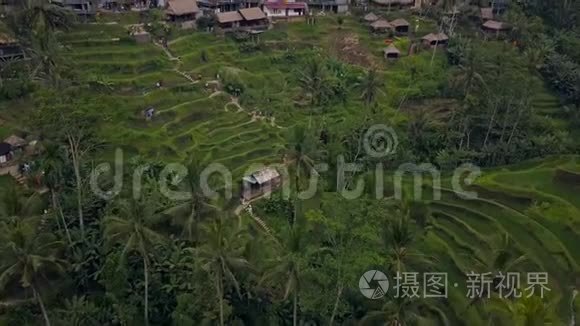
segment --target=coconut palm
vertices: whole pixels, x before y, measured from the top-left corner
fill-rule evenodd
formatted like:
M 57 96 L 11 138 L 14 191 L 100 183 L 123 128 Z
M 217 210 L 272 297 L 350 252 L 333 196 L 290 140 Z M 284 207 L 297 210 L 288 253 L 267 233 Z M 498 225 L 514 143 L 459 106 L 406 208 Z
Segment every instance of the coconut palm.
M 245 241 L 245 233 L 241 230 L 235 229 L 233 225 L 223 217 L 218 217 L 209 224 L 203 227 L 204 243 L 197 248 L 192 250 L 202 267 L 209 275 L 215 279 L 216 294 L 219 302 L 219 313 L 220 325 L 224 326 L 225 322 L 224 310 L 225 282 L 232 286 L 240 297 L 241 296 L 240 285 L 238 278 L 239 273 L 243 271 L 251 271 L 251 267 L 249 263 L 242 255 Z
M 276 243 L 278 247 L 278 256 L 274 259 L 272 267 L 267 271 L 263 277 L 264 282 L 274 281 L 280 284 L 284 284 L 284 290 L 283 299 L 286 300 L 292 296 L 293 308 L 293 326 L 298 325 L 298 312 L 299 296 L 301 288 L 301 282 L 303 275 L 306 271 L 306 265 L 305 254 L 306 248 L 303 230 L 298 223 L 292 221 L 288 227 Z
M 310 130 L 301 125 L 298 125 L 293 128 L 290 142 L 286 151 L 286 160 L 290 162 L 293 167 L 295 175 L 295 186 L 297 194 L 300 189 L 300 185 L 302 181 L 302 176 L 316 174 L 316 170 L 314 169 L 315 159 L 319 157 L 321 153 L 317 145 L 317 140 L 310 132 Z
M 417 239 L 417 234 L 414 229 L 410 219 L 411 209 L 410 204 L 403 204 L 397 203 L 395 207 L 391 210 L 391 215 L 387 221 L 382 234 L 383 241 L 387 251 L 389 268 L 392 273 L 399 273 L 408 271 L 415 272 L 426 269 L 434 263 L 434 258 L 426 255 L 416 250 L 413 246 Z
M 371 69 L 362 77 L 356 85 L 361 93 L 361 98 L 367 107 L 375 105 L 377 97 L 379 94 L 383 93 L 381 89 L 384 85 L 376 71 L 377 70 Z
M 182 231 L 181 236 L 188 241 L 198 241 L 198 226 L 203 212 L 207 213 L 209 208 L 216 208 L 207 201 L 207 197 L 203 193 L 201 188 L 200 177 L 203 169 L 199 161 L 194 159 L 188 164 L 188 173 L 185 180 L 185 189 L 190 195 L 189 199 L 180 202 L 165 211 L 164 214 L 170 216 L 174 224 L 180 227 Z
M 56 240 L 52 234 L 44 232 L 40 229 L 40 218 L 33 217 L 24 219 L 18 218 L 0 222 L 0 228 L 3 232 L 0 236 L 0 288 L 4 288 L 10 282 L 17 280 L 22 288 L 31 288 L 42 313 L 45 325 L 49 326 L 51 323 L 43 301 L 40 286 L 50 281 L 44 276 L 49 272 L 64 273 L 68 264 L 63 260 L 59 258 L 59 252 L 62 247 L 63 243 Z
M 157 211 L 156 205 L 157 201 L 153 196 L 147 196 L 141 199 L 123 200 L 119 201 L 111 214 L 105 217 L 103 221 L 104 229 L 104 237 L 108 245 L 113 245 L 117 244 L 123 246 L 122 259 L 131 253 L 136 253 L 141 256 L 143 262 L 144 290 L 144 321 L 145 325 L 149 325 L 149 319 L 148 315 L 149 311 L 148 302 L 149 278 L 150 255 L 155 245 L 163 244 L 166 240 L 161 234 L 156 231 L 155 227 L 160 221 L 160 215 Z
M 26 31 L 22 30 L 22 32 L 29 33 L 35 33 L 39 31 L 45 31 L 51 34 L 57 30 L 66 30 L 70 29 L 74 22 L 75 18 L 74 14 L 68 10 L 47 0 L 26 0 L 21 2 L 21 7 L 20 9 L 11 20 L 15 20 L 11 24 L 18 23 L 24 28 L 29 29 Z
M 461 91 L 465 99 L 474 89 L 486 89 L 486 83 L 481 73 L 483 69 L 481 60 L 477 53 L 472 47 L 467 47 L 464 52 L 464 56 L 458 66 L 458 69 L 455 74 L 452 82 L 455 87 Z
M 320 60 L 312 59 L 300 73 L 299 82 L 305 94 L 306 94 L 310 97 L 311 105 L 320 105 L 325 101 L 330 91 L 328 80 L 327 71 L 325 67 Z
M 70 244 L 73 242 L 68 229 L 68 224 L 64 216 L 59 197 L 63 187 L 66 182 L 66 154 L 64 150 L 60 145 L 50 143 L 45 146 L 43 154 L 37 167 L 42 176 L 42 181 L 49 190 L 51 195 L 51 205 L 56 217 L 59 216 Z

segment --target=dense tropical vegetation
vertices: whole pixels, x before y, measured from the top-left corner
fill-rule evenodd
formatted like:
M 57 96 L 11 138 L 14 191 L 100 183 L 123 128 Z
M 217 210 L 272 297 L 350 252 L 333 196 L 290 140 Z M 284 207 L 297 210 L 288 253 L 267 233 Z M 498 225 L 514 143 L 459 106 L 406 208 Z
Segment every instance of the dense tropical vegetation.
M 42 151 L 31 158 L 26 184 L 18 184 L 8 176 L 0 176 L 0 325 L 528 325 L 573 325 L 580 316 L 580 199 L 579 129 L 580 125 L 580 7 L 577 1 L 517 1 L 500 17 L 514 27 L 500 39 L 482 35 L 473 13 L 478 7 L 461 1 L 443 1 L 414 10 L 372 9 L 389 19 L 404 17 L 412 23 L 412 36 L 391 39 L 405 55 L 396 62 L 385 62 L 381 52 L 386 36 L 371 34 L 361 21 L 362 9 L 354 5 L 352 15 L 315 17 L 315 22 L 278 23 L 260 36 L 238 33 L 226 36 L 211 33 L 214 18 L 199 19 L 196 32 L 165 24 L 161 11 L 99 15 L 94 23 L 78 22 L 68 10 L 41 0 L 19 2 L 16 10 L 3 16 L 0 31 L 19 41 L 26 58 L 0 63 L 0 139 L 14 133 L 41 141 Z M 367 270 L 383 270 L 391 279 L 403 272 L 447 272 L 449 283 L 447 298 L 397 297 L 393 288 L 377 301 L 365 298 L 359 290 L 359 279 Z M 527 288 L 526 272 L 546 272 L 550 276 L 545 295 L 503 296 L 493 289 L 478 297 L 468 297 L 468 273 L 518 272 L 522 275 L 521 291 Z M 288 170 L 288 189 L 241 207 L 239 179 L 254 167 L 278 162 Z M 423 179 L 420 199 L 409 177 L 402 179 L 402 197 L 397 195 L 397 169 L 404 163 L 432 163 L 443 175 L 440 183 L 432 177 Z M 379 125 L 391 126 L 399 144 L 384 156 L 371 155 L 365 145 L 367 129 Z M 478 198 L 466 198 L 454 190 L 453 170 L 467 162 L 482 168 L 481 176 L 464 189 L 477 192 Z M 452 36 L 448 49 L 421 50 L 420 37 L 440 29 Z M 207 178 L 218 196 L 208 196 L 203 187 L 205 169 L 218 163 L 231 172 L 233 187 L 218 174 Z M 155 42 L 136 45 L 127 26 L 144 21 Z M 169 163 L 182 163 L 187 176 L 164 173 Z M 358 163 L 359 169 L 338 178 L 344 167 L 340 161 Z M 366 185 L 356 199 L 345 199 L 362 181 Z M 319 187 L 308 196 L 302 195 L 316 178 Z M 147 107 L 156 109 L 151 121 L 142 116 Z M 168 191 L 188 193 L 176 199 L 166 196 Z M 110 169 L 98 170 L 101 163 L 109 164 Z

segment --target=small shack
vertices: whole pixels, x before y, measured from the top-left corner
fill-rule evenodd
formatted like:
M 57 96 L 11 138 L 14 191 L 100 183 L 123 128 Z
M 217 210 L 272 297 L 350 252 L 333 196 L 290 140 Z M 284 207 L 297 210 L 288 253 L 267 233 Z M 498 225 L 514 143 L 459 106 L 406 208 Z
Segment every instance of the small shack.
M 399 34 L 406 34 L 409 32 L 410 26 L 409 22 L 402 18 L 399 18 L 392 21 L 390 23 L 393 27 L 394 31 Z
M 139 44 L 148 43 L 151 41 L 151 34 L 143 30 L 139 30 L 141 31 L 136 31 L 132 33 L 133 39 L 134 37 L 135 42 Z
M 511 26 L 510 25 L 506 23 L 493 20 L 489 20 L 482 24 L 482 30 L 486 33 L 490 34 L 494 34 L 497 36 L 506 32 L 510 30 Z
M 243 177 L 242 188 L 242 200 L 247 201 L 263 195 L 269 193 L 281 185 L 281 177 L 279 173 L 276 169 L 271 167 L 267 167 L 251 174 L 247 176 Z
M 369 13 L 363 17 L 363 20 L 368 23 L 371 23 L 376 21 L 380 19 L 379 18 L 376 14 L 372 13 Z
M 424 46 L 432 48 L 439 47 L 445 47 L 448 45 L 449 41 L 449 37 L 444 33 L 430 33 L 422 38 L 422 42 Z
M 10 144 L 13 152 L 18 152 L 22 150 L 27 146 L 27 141 L 22 138 L 15 135 L 10 136 L 4 140 L 4 143 Z
M 1 142 L 0 145 L 0 166 L 8 163 L 13 159 L 13 155 L 12 146 L 9 144 L 5 142 Z
M 23 51 L 21 47 L 16 40 L 9 36 L 5 34 L 0 34 L 0 60 L 5 60 L 20 59 L 24 57 Z
M 378 33 L 384 33 L 392 29 L 392 26 L 387 20 L 381 19 L 372 23 L 370 26 L 373 32 Z
M 237 28 L 240 26 L 240 22 L 243 21 L 243 17 L 236 11 L 231 11 L 229 12 L 221 12 L 217 14 L 217 17 L 218 25 L 221 29 L 228 30 Z
M 194 21 L 197 17 L 200 12 L 196 0 L 169 0 L 167 4 L 166 14 L 169 20 L 173 22 L 181 22 Z
M 401 54 L 400 50 L 394 45 L 392 44 L 390 44 L 387 48 L 383 49 L 383 54 L 385 59 L 390 60 L 395 60 L 399 58 Z
M 267 17 L 263 11 L 258 7 L 251 8 L 239 9 L 239 14 L 243 17 L 242 26 L 251 29 L 263 29 L 269 26 L 269 21 Z

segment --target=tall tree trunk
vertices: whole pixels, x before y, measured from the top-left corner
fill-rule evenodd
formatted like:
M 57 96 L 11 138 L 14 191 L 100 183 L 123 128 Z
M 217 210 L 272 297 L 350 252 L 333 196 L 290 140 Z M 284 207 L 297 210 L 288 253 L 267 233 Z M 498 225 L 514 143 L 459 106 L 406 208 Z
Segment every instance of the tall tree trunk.
M 78 143 L 71 134 L 67 136 L 71 153 L 71 157 L 73 165 L 74 170 L 76 187 L 77 191 L 77 208 L 79 220 L 79 224 L 81 233 L 81 238 L 84 239 L 84 220 L 82 202 L 82 182 L 80 172 L 80 166 L 79 157 L 80 155 L 78 147 Z
M 63 213 L 62 208 L 58 199 L 57 196 L 56 192 L 52 188 L 50 189 L 51 193 L 52 204 L 53 208 L 60 217 L 63 225 L 64 227 L 65 233 L 70 244 L 72 245 L 72 239 Z
M 147 259 L 144 255 L 143 261 L 144 267 L 144 284 L 145 288 L 144 293 L 144 318 L 145 326 L 149 326 L 148 309 L 148 295 L 149 285 L 148 266 Z
M 513 137 L 520 121 L 521 115 L 521 108 L 518 112 L 518 115 L 515 123 L 514 124 L 507 142 L 508 148 L 511 143 Z
M 343 286 L 342 282 L 341 282 L 338 287 L 335 302 L 333 308 L 332 314 L 330 319 L 329 324 L 331 326 L 333 325 L 334 321 L 337 311 L 340 300 L 342 294 L 343 288 Z
M 293 326 L 297 326 L 297 292 L 295 289 L 293 292 Z
M 487 130 L 485 138 L 483 144 L 483 148 L 485 148 L 487 144 L 491 130 L 493 126 L 498 107 L 497 102 L 495 106 L 494 105 L 494 110 L 490 119 Z
M 216 277 L 216 289 L 219 302 L 219 310 L 220 326 L 224 326 L 224 318 L 223 297 L 223 293 L 222 280 L 221 273 L 218 273 Z
M 50 326 L 51 324 L 49 317 L 40 294 L 37 289 L 33 281 L 32 287 L 33 293 L 35 297 L 38 302 L 40 308 L 45 322 L 45 326 Z

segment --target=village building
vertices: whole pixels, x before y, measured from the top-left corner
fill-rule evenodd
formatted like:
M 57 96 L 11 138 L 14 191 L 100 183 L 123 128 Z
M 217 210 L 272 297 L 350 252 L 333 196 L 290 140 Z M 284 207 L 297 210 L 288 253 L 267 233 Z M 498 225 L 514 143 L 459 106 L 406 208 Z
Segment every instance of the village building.
M 195 21 L 200 12 L 196 0 L 169 0 L 167 3 L 166 15 L 167 15 L 169 21 L 183 23 L 188 22 Z
M 372 23 L 378 20 L 379 20 L 379 18 L 376 14 L 372 13 L 369 13 L 363 17 L 363 20 L 368 23 Z
M 224 31 L 230 31 L 238 29 L 241 30 L 263 30 L 268 28 L 270 22 L 264 12 L 259 7 L 253 7 L 229 12 L 217 13 L 217 19 L 219 28 Z
M 336 13 L 344 13 L 348 11 L 349 5 L 349 0 L 309 0 L 308 3 L 309 8 L 312 8 L 323 11 L 330 11 Z
M 410 26 L 409 22 L 402 18 L 398 18 L 390 22 L 390 23 L 393 27 L 395 33 L 400 34 L 406 34 L 410 31 Z
M 6 61 L 16 59 L 20 59 L 24 57 L 23 51 L 21 47 L 17 42 L 17 41 L 9 36 L 4 34 L 0 34 L 0 61 Z
M 15 158 L 19 155 L 24 152 L 25 147 L 27 146 L 27 142 L 23 139 L 15 135 L 11 135 L 11 136 L 7 138 L 2 142 L 0 144 L 0 165 L 8 165 L 14 162 Z
M 62 6 L 71 10 L 76 14 L 80 16 L 86 16 L 84 17 L 93 16 L 96 14 L 96 7 L 91 0 L 53 0 L 52 2 L 62 5 Z
M 197 0 L 197 3 L 202 12 L 206 13 L 204 14 L 222 13 L 235 11 L 246 8 L 261 7 L 263 3 L 263 0 Z
M 242 200 L 246 201 L 251 200 L 255 198 L 269 193 L 278 188 L 281 184 L 281 177 L 278 171 L 274 168 L 265 168 L 242 178 Z
M 430 33 L 422 38 L 422 44 L 426 46 L 431 48 L 440 47 L 445 47 L 448 45 L 449 41 L 449 37 L 444 33 Z
M 485 33 L 490 34 L 494 34 L 498 36 L 507 32 L 511 29 L 510 25 L 506 23 L 493 20 L 489 20 L 482 24 L 482 29 Z
M 374 3 L 379 5 L 393 8 L 394 7 L 402 8 L 405 7 L 409 7 L 415 5 L 415 0 L 370 0 Z
M 399 58 L 401 54 L 400 50 L 394 45 L 392 44 L 390 44 L 387 48 L 383 49 L 383 54 L 385 59 L 391 60 L 395 60 Z
M 392 29 L 392 26 L 387 20 L 381 19 L 372 23 L 370 26 L 373 32 L 378 33 L 383 33 L 388 31 Z
M 264 12 L 266 16 L 275 19 L 290 19 L 300 17 L 304 17 L 308 12 L 308 5 L 304 2 L 297 2 L 294 0 L 272 0 L 264 2 Z

